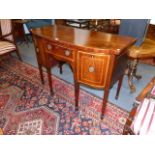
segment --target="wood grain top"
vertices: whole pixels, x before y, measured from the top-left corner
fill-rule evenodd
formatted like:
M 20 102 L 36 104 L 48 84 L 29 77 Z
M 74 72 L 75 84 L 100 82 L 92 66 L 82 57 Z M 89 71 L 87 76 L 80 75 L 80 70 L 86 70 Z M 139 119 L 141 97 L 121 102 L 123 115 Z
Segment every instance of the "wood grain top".
M 136 42 L 136 39 L 131 37 L 122 36 L 108 33 L 100 32 L 93 31 L 76 28 L 60 25 L 54 25 L 52 26 L 48 26 L 40 28 L 36 28 L 31 30 L 32 34 L 42 37 L 54 42 L 58 43 L 62 43 L 68 45 L 73 46 L 80 49 L 82 48 L 86 50 L 91 50 L 94 52 L 106 52 L 112 54 L 117 54 L 115 55 L 121 54 L 122 51 L 128 48 Z

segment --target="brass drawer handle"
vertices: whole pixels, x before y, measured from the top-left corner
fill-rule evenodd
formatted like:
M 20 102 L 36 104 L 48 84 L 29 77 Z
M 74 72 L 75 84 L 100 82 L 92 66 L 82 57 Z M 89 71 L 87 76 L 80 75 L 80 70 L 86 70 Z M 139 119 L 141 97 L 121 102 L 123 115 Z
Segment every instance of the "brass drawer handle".
M 37 46 L 36 48 L 36 52 L 39 53 L 39 50 Z
M 91 66 L 88 68 L 89 73 L 90 72 L 91 73 L 95 71 L 95 67 Z
M 48 50 L 51 50 L 52 49 L 52 45 L 48 44 L 47 47 Z
M 71 53 L 71 51 L 67 50 L 65 52 L 65 56 L 69 56 Z

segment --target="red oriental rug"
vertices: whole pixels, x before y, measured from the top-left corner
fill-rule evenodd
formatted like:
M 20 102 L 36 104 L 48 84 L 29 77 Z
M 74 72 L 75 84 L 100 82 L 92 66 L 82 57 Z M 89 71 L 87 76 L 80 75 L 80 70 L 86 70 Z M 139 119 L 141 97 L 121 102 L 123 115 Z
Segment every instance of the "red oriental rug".
M 107 135 L 116 134 L 122 134 L 123 128 L 125 123 L 128 116 L 128 112 L 121 109 L 115 105 L 107 102 L 107 106 L 104 118 L 101 122 L 101 119 L 100 119 L 102 99 L 99 98 L 81 89 L 79 99 L 79 111 L 75 111 L 74 102 L 74 86 L 52 75 L 53 84 L 53 88 L 55 93 L 54 97 L 50 95 L 49 92 L 48 82 L 46 72 L 44 72 L 45 81 L 46 81 L 45 85 L 42 85 L 40 80 L 39 71 L 38 69 L 30 65 L 20 61 L 13 57 L 7 56 L 0 60 L 0 128 L 2 128 L 4 134 L 27 134 L 25 135 L 34 134 L 39 134 L 46 135 L 44 134 L 75 135 L 79 134 L 82 135 L 109 134 Z

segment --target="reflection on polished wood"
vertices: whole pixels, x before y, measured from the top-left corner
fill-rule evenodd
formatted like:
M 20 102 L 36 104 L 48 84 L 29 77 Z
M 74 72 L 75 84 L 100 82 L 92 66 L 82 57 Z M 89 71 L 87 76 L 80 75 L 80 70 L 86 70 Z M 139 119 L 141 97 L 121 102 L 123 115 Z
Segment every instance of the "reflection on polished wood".
M 136 40 L 134 38 L 121 36 L 117 35 L 107 34 L 109 33 L 98 32 L 76 28 L 59 25 L 53 25 L 55 26 L 50 26 L 34 29 L 32 31 L 34 41 L 35 45 L 38 63 L 40 71 L 41 78 L 43 83 L 42 66 L 43 66 L 47 69 L 48 73 L 49 84 L 51 92 L 53 92 L 52 86 L 52 82 L 50 70 L 52 66 L 50 58 L 54 58 L 60 61 L 67 62 L 69 63 L 72 69 L 74 77 L 75 87 L 75 104 L 77 108 L 78 106 L 79 84 L 84 84 L 90 86 L 94 88 L 99 88 L 104 89 L 104 93 L 102 109 L 102 114 L 104 114 L 105 109 L 109 94 L 109 91 L 113 84 L 119 80 L 117 92 L 116 97 L 117 99 L 120 90 L 124 73 L 127 63 L 127 49 L 134 44 Z

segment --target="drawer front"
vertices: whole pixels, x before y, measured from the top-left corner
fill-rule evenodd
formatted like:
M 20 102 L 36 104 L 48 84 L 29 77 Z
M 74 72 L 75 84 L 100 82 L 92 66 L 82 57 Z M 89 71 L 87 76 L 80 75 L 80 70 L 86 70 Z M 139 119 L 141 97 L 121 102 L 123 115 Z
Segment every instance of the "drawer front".
M 48 53 L 60 58 L 66 60 L 73 61 L 74 56 L 74 52 L 71 50 L 67 48 L 54 44 L 50 43 L 51 42 L 46 42 L 45 44 L 45 48 Z
M 98 88 L 104 88 L 106 83 L 106 79 L 108 78 L 108 73 L 110 65 L 110 55 L 98 54 L 85 53 L 85 52 L 80 51 L 78 52 L 77 63 L 77 78 L 79 82 L 90 85 L 91 86 Z

